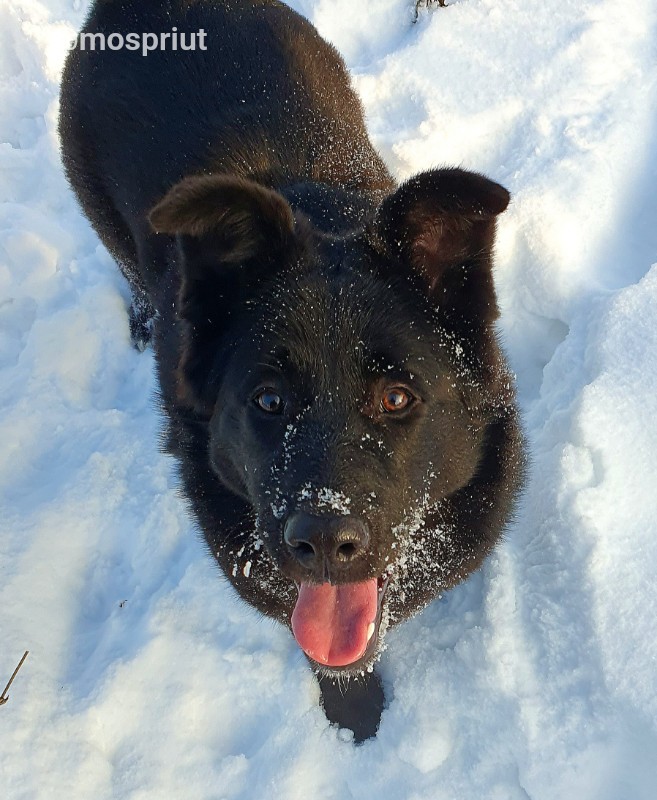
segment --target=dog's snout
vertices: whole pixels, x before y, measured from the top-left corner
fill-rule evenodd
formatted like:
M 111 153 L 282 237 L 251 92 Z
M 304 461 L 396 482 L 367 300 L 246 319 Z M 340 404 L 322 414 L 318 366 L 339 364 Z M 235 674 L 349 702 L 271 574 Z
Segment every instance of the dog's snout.
M 285 524 L 284 539 L 294 558 L 303 566 L 309 569 L 318 569 L 324 564 L 331 568 L 344 568 L 365 552 L 369 543 L 369 532 L 366 524 L 354 516 L 322 517 L 300 512 L 291 516 Z

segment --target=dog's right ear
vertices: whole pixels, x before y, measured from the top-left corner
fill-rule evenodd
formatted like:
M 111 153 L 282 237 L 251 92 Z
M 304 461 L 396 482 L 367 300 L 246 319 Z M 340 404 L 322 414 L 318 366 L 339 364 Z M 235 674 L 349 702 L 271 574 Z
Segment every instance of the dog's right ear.
M 222 174 L 188 177 L 176 184 L 149 214 L 149 220 L 155 232 L 180 236 L 183 252 L 191 245 L 191 255 L 197 256 L 199 250 L 206 248 L 213 264 L 242 264 L 265 253 L 276 254 L 283 249 L 293 233 L 294 219 L 291 208 L 283 197 L 275 191 L 247 179 Z M 186 275 L 201 277 L 206 267 L 193 258 L 185 266 Z
M 199 413 L 210 415 L 215 400 L 208 385 L 208 374 L 215 360 L 217 344 L 234 310 L 248 300 L 260 284 L 288 262 L 295 247 L 294 218 L 288 202 L 275 191 L 249 180 L 229 175 L 191 176 L 176 184 L 148 215 L 154 232 L 176 236 L 181 283 L 176 312 L 185 326 L 183 347 L 178 368 L 178 399 Z

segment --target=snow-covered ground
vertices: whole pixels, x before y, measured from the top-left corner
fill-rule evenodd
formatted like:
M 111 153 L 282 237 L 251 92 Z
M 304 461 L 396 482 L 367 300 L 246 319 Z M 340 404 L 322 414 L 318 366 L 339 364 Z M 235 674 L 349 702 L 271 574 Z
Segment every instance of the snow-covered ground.
M 293 3 L 344 53 L 365 104 L 374 140 L 399 179 L 436 164 L 458 164 L 487 173 L 510 188 L 515 199 L 500 223 L 497 264 L 503 335 L 517 379 L 533 455 L 531 478 L 517 521 L 484 570 L 389 636 L 381 667 L 393 698 L 376 739 L 356 748 L 327 723 L 317 704 L 318 690 L 290 633 L 241 604 L 217 574 L 177 496 L 172 463 L 158 452 L 152 353 L 138 354 L 129 345 L 126 287 L 74 202 L 59 165 L 56 131 L 58 80 L 66 49 L 87 8 L 80 0 L 0 0 L 0 691 L 25 649 L 31 652 L 0 711 L 0 798 L 132 800 L 267 798 L 414 800 L 656 800 L 657 780 L 657 265 L 657 45 L 657 6 L 653 0 L 457 0 L 412 20 L 412 0 L 297 0 Z

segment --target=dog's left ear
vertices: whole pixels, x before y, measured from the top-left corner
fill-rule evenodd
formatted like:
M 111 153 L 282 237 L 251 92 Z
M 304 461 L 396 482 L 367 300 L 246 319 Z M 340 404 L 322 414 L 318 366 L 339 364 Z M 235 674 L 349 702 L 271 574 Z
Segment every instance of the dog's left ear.
M 395 269 L 411 268 L 421 279 L 425 289 L 438 308 L 439 315 L 446 328 L 461 337 L 472 337 L 473 329 L 487 328 L 499 315 L 492 278 L 492 257 L 496 217 L 506 209 L 510 199 L 508 191 L 500 185 L 478 174 L 454 168 L 432 170 L 413 177 L 383 201 L 378 209 L 369 242 Z

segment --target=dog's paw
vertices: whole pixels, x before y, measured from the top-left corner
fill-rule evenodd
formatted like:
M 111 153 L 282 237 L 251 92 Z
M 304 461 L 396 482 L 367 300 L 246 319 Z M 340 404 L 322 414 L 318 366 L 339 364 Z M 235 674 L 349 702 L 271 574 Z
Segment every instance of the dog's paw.
M 139 352 L 143 352 L 151 341 L 155 311 L 150 303 L 140 298 L 132 301 L 129 312 L 129 325 L 131 341 L 133 345 Z

